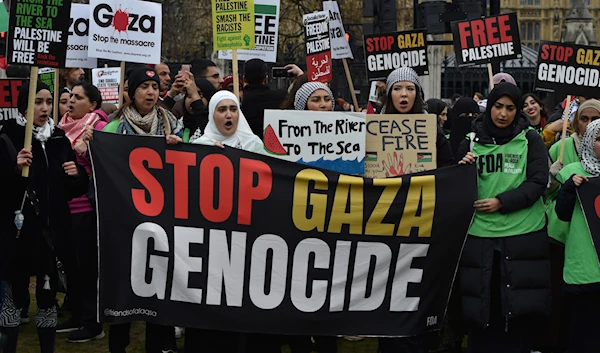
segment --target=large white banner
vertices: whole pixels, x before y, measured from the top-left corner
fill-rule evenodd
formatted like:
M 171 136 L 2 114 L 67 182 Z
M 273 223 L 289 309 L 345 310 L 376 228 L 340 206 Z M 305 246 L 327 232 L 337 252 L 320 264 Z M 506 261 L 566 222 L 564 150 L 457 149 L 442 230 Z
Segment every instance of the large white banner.
M 265 110 L 264 121 L 264 140 L 265 150 L 272 156 L 289 161 L 315 166 L 347 174 L 362 175 L 364 171 L 364 161 L 366 153 L 366 113 L 298 111 Z
M 337 1 L 323 1 L 323 10 L 328 12 L 329 16 L 329 21 L 331 45 L 332 57 L 334 59 L 341 59 L 345 58 L 349 59 L 353 59 L 353 55 L 351 49 L 347 40 L 345 30 L 343 26 L 341 14 Z
M 245 61 L 255 58 L 261 59 L 266 62 L 270 62 L 274 63 L 277 61 L 278 33 L 280 2 L 279 0 L 255 0 L 255 49 L 250 49 L 238 50 L 238 59 Z M 221 50 L 218 55 L 219 59 L 223 59 L 232 60 L 232 55 L 231 50 Z
M 73 68 L 79 67 L 86 68 L 97 68 L 97 59 L 89 56 L 88 51 L 89 23 L 89 16 L 90 14 L 89 5 L 85 4 L 79 4 L 73 3 L 71 7 L 70 25 L 69 30 L 68 43 L 66 57 L 66 68 Z
M 162 4 L 147 1 L 127 0 L 90 0 L 89 52 L 90 56 L 100 58 L 150 64 L 156 64 L 160 63 L 162 32 Z

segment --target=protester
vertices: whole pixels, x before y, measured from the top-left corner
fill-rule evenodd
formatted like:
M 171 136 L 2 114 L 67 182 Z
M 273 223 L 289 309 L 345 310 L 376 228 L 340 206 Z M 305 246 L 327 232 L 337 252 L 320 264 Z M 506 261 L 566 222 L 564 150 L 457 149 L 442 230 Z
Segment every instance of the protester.
M 542 134 L 542 131 L 546 125 L 547 121 L 547 115 L 544 109 L 544 106 L 541 100 L 534 94 L 530 93 L 523 96 L 523 111 L 526 115 L 528 119 L 530 124 L 538 133 Z
M 484 99 L 484 97 L 482 93 L 478 92 L 476 92 L 473 97 L 473 100 L 477 103 L 482 100 Z
M 325 111 L 333 111 L 334 99 L 332 92 L 325 84 L 318 82 L 307 82 L 296 91 L 294 104 L 295 110 Z
M 509 83 L 514 85 L 517 86 L 516 80 L 515 80 L 510 74 L 506 73 L 501 72 L 503 73 L 499 73 L 495 74 L 492 78 L 493 85 L 497 85 L 501 83 Z M 487 103 L 488 99 L 483 99 L 478 102 L 478 104 L 482 113 L 486 111 Z
M 63 88 L 59 96 L 59 104 L 58 111 L 59 115 L 58 118 L 58 123 L 67 112 L 69 108 L 70 95 L 71 97 L 70 91 L 65 88 Z
M 217 91 L 221 89 L 221 85 L 223 81 L 219 67 L 213 62 L 207 59 L 198 59 L 191 62 L 191 72 L 195 78 L 204 78 L 211 82 Z
M 154 69 L 157 71 L 160 79 L 160 88 L 161 92 L 165 92 L 169 90 L 171 86 L 171 82 L 170 69 L 168 65 L 165 62 L 161 61 L 161 63 L 157 65 L 156 64 Z
M 267 86 L 269 81 L 268 67 L 263 60 L 257 59 L 251 59 L 244 64 L 244 81 L 246 84 L 244 91 L 245 98 L 242 103 L 241 108 L 254 134 L 262 138 L 263 134 L 264 112 L 267 109 L 279 109 L 286 96 L 285 90 L 272 90 Z
M 460 164 L 474 164 L 478 157 L 478 199 L 474 204 L 476 211 L 462 255 L 460 269 L 463 316 L 469 327 L 468 351 L 472 352 L 501 353 L 513 353 L 530 352 L 535 334 L 534 328 L 539 327 L 550 313 L 550 271 L 548 243 L 542 197 L 548 181 L 547 154 L 540 136 L 532 129 L 520 110 L 522 102 L 521 91 L 514 84 L 500 83 L 490 92 L 486 112 L 473 123 L 474 131 L 461 143 L 457 156 Z M 512 167 L 507 166 L 505 159 L 510 155 Z
M 36 276 L 36 288 L 35 293 L 37 305 L 36 324 L 41 353 L 54 352 L 57 311 L 55 300 L 59 279 L 57 259 L 65 259 L 65 245 L 72 236 L 71 223 L 68 201 L 72 198 L 81 196 L 87 191 L 88 181 L 84 168 L 78 165 L 69 141 L 64 132 L 55 127 L 51 115 L 53 100 L 49 87 L 38 81 L 34 106 L 28 107 L 29 83 L 24 84 L 19 91 L 17 103 L 20 116 L 6 123 L 0 133 L 8 139 L 0 139 L 0 178 L 6 187 L 0 189 L 0 279 L 8 281 L 3 305 L 0 311 L 0 332 L 6 340 L 3 353 L 16 353 L 20 310 L 24 305 L 23 300 L 29 289 L 30 276 Z M 27 109 L 33 109 L 33 134 L 31 150 L 23 148 Z M 29 178 L 21 178 L 21 171 L 24 166 L 29 166 Z M 24 216 L 20 223 L 16 222 L 19 213 Z
M 386 97 L 381 114 L 427 114 L 423 97 L 423 90 L 417 74 L 412 68 L 402 67 L 393 71 L 388 75 L 386 83 L 387 91 Z M 417 353 L 424 353 L 427 351 L 426 344 L 426 338 L 424 334 L 415 336 L 399 338 L 379 338 L 379 353 L 394 353 L 398 352 Z M 437 127 L 436 147 L 437 153 L 437 168 L 454 164 L 449 144 L 440 127 L 436 125 Z
M 183 126 L 194 134 L 189 140 L 194 140 L 198 138 L 203 134 L 203 130 L 208 122 L 208 104 L 213 95 L 217 92 L 209 81 L 205 79 L 196 79 L 193 86 L 191 82 L 185 81 L 186 94 L 183 100 L 184 109 L 183 118 Z
M 446 103 L 439 99 L 433 99 L 433 98 L 426 101 L 427 111 L 431 114 L 436 114 L 437 118 L 438 125 L 443 128 L 447 120 L 448 114 L 448 108 Z
M 66 339 L 68 342 L 81 343 L 103 338 L 105 334 L 101 324 L 97 321 L 96 314 L 98 259 L 98 251 L 96 235 L 96 213 L 91 200 L 95 198 L 92 192 L 69 201 L 71 211 L 73 227 L 73 240 L 72 247 L 74 262 L 70 267 L 69 277 L 70 281 L 68 293 L 72 310 L 72 317 L 59 325 L 56 330 L 59 333 L 69 333 Z M 96 112 L 102 103 L 102 98 L 98 88 L 88 83 L 77 83 L 72 90 L 68 110 L 58 125 L 65 133 L 69 140 L 73 149 L 77 152 L 77 163 L 85 168 L 87 177 L 92 178 L 92 169 L 87 150 L 87 144 L 91 138 L 91 133 L 90 129 L 101 130 L 107 125 L 107 121 Z
M 165 136 L 167 144 L 176 144 L 180 142 L 187 142 L 183 126 L 169 111 L 158 105 L 160 81 L 157 72 L 153 69 L 145 67 L 138 67 L 130 72 L 128 79 L 129 84 L 128 91 L 131 102 L 127 103 L 120 108 L 115 117 L 102 131 L 130 135 Z M 147 323 L 146 328 L 146 353 L 161 353 L 165 350 L 174 350 L 175 346 L 174 328 Z M 129 336 L 131 324 L 126 324 L 114 324 L 110 326 L 109 343 L 109 349 L 111 353 L 123 353 L 130 342 Z M 187 130 L 186 135 L 190 135 Z
M 460 144 L 468 133 L 471 132 L 471 124 L 479 114 L 479 107 L 473 99 L 465 97 L 458 100 L 448 115 L 448 119 L 452 125 L 450 133 L 450 144 L 453 155 L 456 155 Z
M 85 80 L 85 71 L 81 68 L 73 68 L 67 69 L 60 70 L 60 87 L 65 88 L 70 91 L 74 85 Z
M 288 90 L 288 94 L 282 103 L 280 109 L 285 110 L 294 109 L 295 100 L 297 91 L 299 90 L 302 85 L 308 82 L 308 76 L 305 74 L 303 74 L 296 77 L 296 78 L 292 83 Z
M 570 222 L 569 229 L 565 244 L 565 262 L 563 276 L 565 284 L 564 289 L 571 306 L 572 312 L 570 324 L 569 352 L 588 353 L 597 352 L 600 345 L 600 323 L 598 319 L 600 312 L 600 303 L 598 299 L 600 292 L 600 266 L 598 262 L 598 257 L 587 222 L 577 195 L 577 188 L 588 181 L 590 177 L 600 177 L 600 121 L 593 121 L 587 127 L 581 143 L 580 162 L 573 163 L 565 167 L 558 175 L 558 179 L 563 185 L 558 196 L 556 204 L 556 213 L 561 221 Z

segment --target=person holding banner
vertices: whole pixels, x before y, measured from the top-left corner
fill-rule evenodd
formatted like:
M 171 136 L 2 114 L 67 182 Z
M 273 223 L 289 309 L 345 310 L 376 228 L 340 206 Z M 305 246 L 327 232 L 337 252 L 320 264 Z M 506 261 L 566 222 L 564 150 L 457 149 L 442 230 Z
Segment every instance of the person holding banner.
M 104 332 L 101 324 L 96 321 L 96 311 L 98 262 L 97 257 L 98 252 L 96 234 L 96 213 L 92 203 L 94 195 L 91 191 L 87 194 L 69 201 L 72 217 L 74 238 L 72 244 L 74 263 L 69 266 L 70 285 L 68 291 L 69 299 L 72 306 L 72 317 L 57 327 L 57 333 L 68 333 L 67 342 L 80 343 L 104 337 Z M 92 178 L 91 163 L 87 154 L 89 141 L 92 135 L 92 130 L 101 130 L 108 124 L 96 111 L 102 106 L 102 99 L 100 91 L 93 85 L 81 82 L 73 86 L 69 103 L 69 109 L 58 125 L 65 133 L 69 140 L 73 149 L 77 152 L 77 163 L 85 168 L 87 177 Z
M 76 163 L 76 157 L 64 132 L 56 127 L 51 117 L 53 97 L 47 85 L 38 81 L 36 91 L 34 106 L 28 106 L 29 82 L 21 87 L 18 97 L 18 109 L 22 115 L 4 125 L 0 137 L 0 178 L 6 186 L 0 191 L 0 265 L 0 280 L 6 280 L 7 286 L 3 305 L 0 311 L 0 333 L 8 339 L 2 352 L 16 353 L 20 316 L 20 310 L 24 305 L 25 296 L 29 289 L 30 276 L 36 276 L 36 298 L 37 304 L 36 325 L 42 353 L 54 353 L 57 316 L 55 300 L 59 279 L 58 267 L 63 265 L 57 260 L 66 258 L 66 247 L 71 235 L 71 216 L 68 203 L 70 199 L 85 194 L 88 187 L 88 179 L 84 168 Z M 26 125 L 25 115 L 28 109 L 34 109 L 32 150 L 24 149 Z M 27 165 L 30 169 L 29 177 L 21 178 L 21 169 Z
M 143 66 L 138 66 L 131 70 L 128 77 L 128 92 L 131 102 L 123 105 L 117 113 L 115 118 L 102 131 L 130 135 L 165 136 L 167 144 L 175 144 L 188 141 L 189 130 L 185 129 L 172 113 L 158 105 L 160 82 L 157 72 L 153 69 Z M 146 328 L 146 353 L 160 353 L 164 350 L 172 349 L 175 344 L 175 332 L 174 327 L 170 327 L 147 323 Z M 129 337 L 131 324 L 118 324 L 110 326 L 109 343 L 109 349 L 111 353 L 123 353 L 131 341 Z
M 597 254 L 586 218 L 579 200 L 576 189 L 591 178 L 600 176 L 600 120 L 595 120 L 588 125 L 582 140 L 580 154 L 580 161 L 565 166 L 556 177 L 563 184 L 557 198 L 555 209 L 558 218 L 565 222 L 570 222 L 565 244 L 565 262 L 563 274 L 565 293 L 570 302 L 572 312 L 569 330 L 569 352 L 587 353 L 598 352 L 600 345 L 600 323 L 597 319 L 600 315 L 600 267 Z
M 489 94 L 486 112 L 473 123 L 473 132 L 461 143 L 457 156 L 460 160 L 459 164 L 478 164 L 479 170 L 478 185 L 478 199 L 474 204 L 476 211 L 463 252 L 460 267 L 460 280 L 463 308 L 463 318 L 468 323 L 469 331 L 468 350 L 474 353 L 513 353 L 529 352 L 533 346 L 534 330 L 549 316 L 551 303 L 549 251 L 544 204 L 542 198 L 548 182 L 548 162 L 546 149 L 539 134 L 529 126 L 527 119 L 521 112 L 521 90 L 513 84 L 500 83 Z

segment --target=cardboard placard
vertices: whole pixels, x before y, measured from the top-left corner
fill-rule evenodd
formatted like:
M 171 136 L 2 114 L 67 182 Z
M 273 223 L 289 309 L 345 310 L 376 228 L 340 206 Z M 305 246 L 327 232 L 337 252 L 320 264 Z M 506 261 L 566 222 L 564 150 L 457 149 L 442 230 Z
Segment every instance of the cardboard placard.
M 362 175 L 364 171 L 365 141 L 365 113 L 359 113 L 266 110 L 264 118 L 264 139 L 265 149 L 269 155 L 285 160 L 319 167 L 347 174 Z
M 44 83 L 49 86 L 51 92 L 54 92 L 55 87 L 54 86 L 55 80 L 56 70 L 51 68 L 40 68 L 38 71 L 38 80 Z
M 17 107 L 18 94 L 20 89 L 28 80 L 26 79 L 0 79 L 0 125 L 12 119 L 16 119 L 20 114 Z
M 120 68 L 116 67 L 113 68 L 101 68 L 92 70 L 92 84 L 97 87 L 101 94 L 103 102 L 119 105 L 119 92 L 120 72 Z
M 275 63 L 277 60 L 278 38 L 280 4 L 280 0 L 255 0 L 254 4 L 255 14 L 255 48 L 249 49 L 242 49 L 238 50 L 238 60 L 247 61 L 251 59 L 257 58 L 267 62 Z M 219 50 L 219 59 L 223 59 L 232 60 L 232 50 Z
M 89 56 L 99 58 L 149 64 L 156 64 L 160 63 L 162 35 L 162 4 L 147 1 L 129 0 L 90 0 L 90 13 L 88 47 Z
M 535 89 L 541 91 L 552 92 L 590 97 L 600 97 L 600 47 L 576 45 L 577 44 L 542 41 L 540 47 L 538 55 L 538 63 L 535 82 Z
M 521 45 L 516 12 L 478 19 L 463 21 L 457 21 L 451 23 L 456 61 L 459 66 L 465 66 L 484 63 L 499 62 L 522 57 L 521 52 Z
M 365 35 L 364 40 L 365 56 L 366 60 L 367 76 L 369 80 L 385 79 L 393 70 L 402 67 L 411 67 L 420 75 L 428 75 L 428 64 L 426 34 L 425 30 L 413 30 L 407 31 L 379 34 Z
M 213 45 L 215 50 L 250 49 L 255 47 L 255 35 L 254 0 L 212 0 Z
M 70 25 L 68 35 L 68 42 L 66 58 L 66 68 L 75 68 L 79 67 L 84 68 L 97 68 L 97 59 L 89 56 L 88 54 L 89 30 L 89 15 L 90 13 L 88 4 L 72 4 L 71 11 Z
M 367 116 L 366 133 L 366 144 L 365 177 L 380 178 L 399 176 L 429 170 L 436 169 L 436 147 L 437 131 L 436 116 L 431 114 L 397 114 L 392 115 L 382 114 L 371 114 Z
M 340 10 L 337 1 L 323 1 L 323 10 L 329 12 L 329 21 L 332 57 L 334 59 L 354 59 L 350 46 L 348 42 L 343 24 Z
M 65 66 L 71 0 L 52 0 L 42 1 L 12 0 L 9 21 L 9 29 L 7 41 L 7 60 L 8 64 L 61 68 Z
M 331 41 L 329 35 L 329 14 L 325 11 L 322 11 L 309 14 L 303 16 L 304 31 L 305 35 L 307 73 L 309 81 L 317 81 L 325 83 L 331 81 L 332 77 Z

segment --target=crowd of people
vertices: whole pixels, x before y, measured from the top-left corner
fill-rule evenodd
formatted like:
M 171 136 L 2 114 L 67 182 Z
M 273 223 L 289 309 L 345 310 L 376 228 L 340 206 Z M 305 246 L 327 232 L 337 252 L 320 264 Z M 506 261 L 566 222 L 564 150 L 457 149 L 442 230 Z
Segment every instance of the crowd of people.
M 385 80 L 377 81 L 379 101 L 374 103 L 377 114 L 435 114 L 437 118 L 436 147 L 438 168 L 459 164 L 476 164 L 478 168 L 478 199 L 474 202 L 475 215 L 469 230 L 442 333 L 379 339 L 378 353 L 418 353 L 444 346 L 447 351 L 460 352 L 466 334 L 469 352 L 529 353 L 533 351 L 585 353 L 600 352 L 600 325 L 596 319 L 600 314 L 600 266 L 587 224 L 576 196 L 576 188 L 600 173 L 600 102 L 593 97 L 574 97 L 569 113 L 563 114 L 567 102 L 561 102 L 549 116 L 541 100 L 533 93 L 523 94 L 514 79 L 507 73 L 496 74 L 487 99 L 479 92 L 470 97 L 455 97 L 450 104 L 434 97 L 426 100 L 416 71 L 405 67 L 394 70 Z M 36 323 L 41 353 L 53 352 L 57 333 L 72 343 L 84 343 L 105 337 L 103 325 L 96 320 L 98 259 L 95 196 L 88 146 L 96 130 L 127 135 L 164 136 L 166 144 L 191 143 L 235 148 L 263 154 L 262 132 L 265 109 L 287 109 L 309 111 L 363 111 L 335 96 L 326 84 L 308 81 L 308 77 L 294 63 L 286 66 L 291 77 L 288 91 L 269 89 L 269 66 L 258 58 L 245 62 L 238 97 L 234 93 L 234 77 L 222 77 L 219 67 L 205 58 L 185 64 L 175 76 L 167 64 L 130 66 L 125 75 L 123 102 L 117 107 L 103 102 L 99 89 L 84 80 L 84 69 L 62 70 L 59 102 L 55 102 L 49 87 L 38 81 L 34 105 L 28 105 L 28 83 L 21 88 L 18 98 L 19 119 L 5 122 L 0 131 L 0 178 L 4 187 L 0 191 L 0 300 L 0 352 L 16 353 L 19 325 L 28 322 L 30 276 L 35 276 Z M 337 353 L 337 337 L 315 336 L 282 337 L 258 333 L 246 334 L 187 328 L 184 345 L 186 352 L 281 352 L 281 343 L 289 343 L 292 353 Z M 183 329 L 146 323 L 146 352 L 174 352 Z M 109 325 L 109 352 L 124 353 L 130 343 L 130 324 Z M 32 149 L 23 148 L 27 111 L 34 110 Z M 568 120 L 564 157 L 559 157 L 564 114 Z M 8 66 L 7 76 L 26 77 L 24 68 Z M 56 299 L 58 290 L 67 293 L 61 307 Z M 21 178 L 21 169 L 29 166 L 29 178 Z M 52 117 L 53 105 L 58 104 L 57 124 Z

